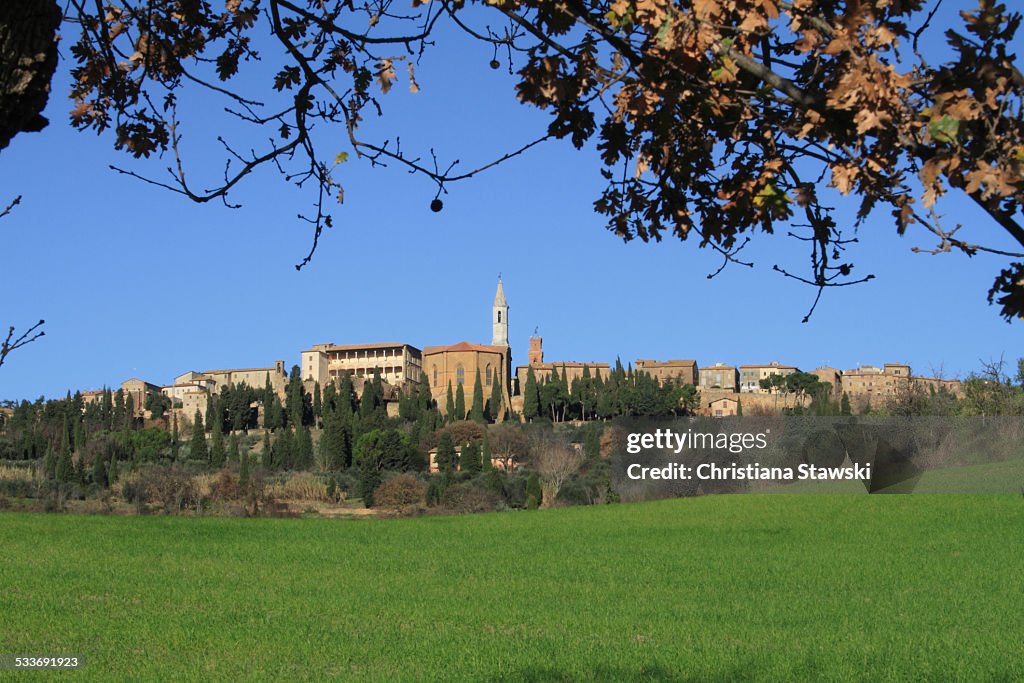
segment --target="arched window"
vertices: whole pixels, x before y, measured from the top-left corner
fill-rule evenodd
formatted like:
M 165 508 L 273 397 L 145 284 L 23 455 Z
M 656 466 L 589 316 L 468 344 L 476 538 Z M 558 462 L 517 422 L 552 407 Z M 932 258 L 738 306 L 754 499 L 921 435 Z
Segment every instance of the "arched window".
M 433 366 L 433 384 L 436 386 L 438 383 L 438 370 L 437 365 Z
M 463 385 L 465 376 L 464 368 L 461 365 L 457 366 L 456 374 L 457 384 L 459 385 Z
M 492 367 L 489 365 L 487 365 L 485 374 L 486 378 L 485 382 L 487 386 L 490 386 L 492 382 Z
M 502 319 L 502 313 L 503 312 L 499 311 L 497 313 L 497 322 L 500 323 L 501 323 Z

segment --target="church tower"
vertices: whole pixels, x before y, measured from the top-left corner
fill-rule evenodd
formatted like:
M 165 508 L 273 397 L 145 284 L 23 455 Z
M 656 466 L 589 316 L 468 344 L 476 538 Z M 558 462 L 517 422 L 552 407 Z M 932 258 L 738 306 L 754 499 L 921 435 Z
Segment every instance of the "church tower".
M 496 294 L 492 308 L 492 327 L 493 331 L 492 346 L 509 347 L 508 332 L 508 306 L 505 296 L 502 282 L 499 276 Z

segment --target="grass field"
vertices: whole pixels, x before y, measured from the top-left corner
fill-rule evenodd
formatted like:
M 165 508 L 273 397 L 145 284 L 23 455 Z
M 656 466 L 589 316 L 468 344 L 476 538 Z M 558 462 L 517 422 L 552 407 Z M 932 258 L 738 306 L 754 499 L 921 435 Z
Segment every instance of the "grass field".
M 668 681 L 743 680 L 1024 680 L 1024 498 L 1018 496 L 811 496 L 735 495 L 589 508 L 400 520 L 348 521 L 0 514 L 0 653 L 75 653 L 86 657 L 82 680 L 292 680 Z M 0 672 L 17 681 L 35 674 Z

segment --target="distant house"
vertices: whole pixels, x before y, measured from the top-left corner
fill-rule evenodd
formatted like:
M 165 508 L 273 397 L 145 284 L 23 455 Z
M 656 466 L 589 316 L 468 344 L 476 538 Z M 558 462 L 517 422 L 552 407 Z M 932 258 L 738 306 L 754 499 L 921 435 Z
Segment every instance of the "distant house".
M 708 403 L 708 415 L 715 417 L 737 416 L 739 402 L 737 399 L 729 397 L 722 397 Z

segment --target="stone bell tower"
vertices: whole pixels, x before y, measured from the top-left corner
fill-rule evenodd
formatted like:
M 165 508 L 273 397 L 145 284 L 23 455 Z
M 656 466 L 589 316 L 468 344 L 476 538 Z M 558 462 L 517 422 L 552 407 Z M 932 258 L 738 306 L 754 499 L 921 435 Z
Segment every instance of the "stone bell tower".
M 505 296 L 502 281 L 499 275 L 496 294 L 492 308 L 492 326 L 493 332 L 491 345 L 496 346 L 509 347 L 508 328 L 508 312 L 509 308 Z

